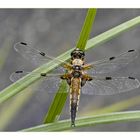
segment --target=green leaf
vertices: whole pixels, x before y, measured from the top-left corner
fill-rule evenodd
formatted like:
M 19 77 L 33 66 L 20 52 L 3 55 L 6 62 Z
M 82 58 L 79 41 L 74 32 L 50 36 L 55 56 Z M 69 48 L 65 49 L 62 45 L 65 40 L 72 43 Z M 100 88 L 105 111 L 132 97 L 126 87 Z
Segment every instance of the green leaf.
M 87 13 L 87 15 L 85 19 L 84 24 L 81 31 L 78 41 L 76 47 L 82 50 L 85 50 L 85 48 L 87 41 L 89 38 L 89 37 L 92 27 L 96 14 L 96 9 L 89 9 Z
M 44 123 L 48 123 L 58 120 L 61 112 L 66 101 L 68 93 L 67 92 L 67 85 L 66 81 L 63 80 L 61 83 L 61 84 L 58 91 L 55 96 L 53 101 L 45 118 L 44 121 Z
M 119 112 L 106 114 L 91 116 L 83 118 L 78 118 L 76 121 L 76 127 L 74 128 L 70 127 L 70 120 L 58 121 L 60 122 L 45 124 L 46 125 L 41 125 L 34 127 L 22 130 L 21 131 L 27 132 L 32 131 L 36 132 L 43 131 L 59 131 L 70 130 L 78 128 L 93 126 L 97 125 L 98 124 L 114 123 L 119 122 L 133 121 L 137 121 L 139 120 L 140 122 L 140 111 L 129 111 L 125 112 Z
M 14 99 L 9 101 L 11 102 L 5 102 L 4 106 L 1 108 L 0 113 L 0 131 L 4 131 L 9 124 L 11 123 L 13 118 L 18 114 L 21 109 L 25 104 L 25 102 L 26 104 L 28 100 L 29 101 L 33 94 L 33 89 L 31 88 L 29 88 L 27 89 L 21 92 L 23 93 L 19 94 L 14 98 L 12 98 Z M 24 94 L 24 93 L 28 93 L 29 94 Z
M 86 45 L 86 50 L 90 49 L 96 46 L 108 41 L 109 40 L 113 38 L 121 33 L 122 33 L 135 26 L 140 24 L 140 16 L 139 16 L 135 18 L 117 26 L 99 35 L 94 38 L 89 40 Z M 32 77 L 31 77 L 29 73 L 28 75 L 19 80 L 6 88 L 0 92 L 0 103 L 1 103 L 7 100 L 13 96 L 17 94 L 24 89 L 28 87 L 28 86 L 41 78 L 40 75 Z M 56 60 L 53 60 L 46 64 L 45 64 L 38 68 L 34 70 L 31 74 L 35 72 L 46 73 L 50 72 L 52 70 L 62 63 L 55 63 Z M 68 51 L 59 56 L 58 59 L 60 59 L 64 61 L 68 60 L 70 58 L 70 54 L 73 49 L 72 49 Z

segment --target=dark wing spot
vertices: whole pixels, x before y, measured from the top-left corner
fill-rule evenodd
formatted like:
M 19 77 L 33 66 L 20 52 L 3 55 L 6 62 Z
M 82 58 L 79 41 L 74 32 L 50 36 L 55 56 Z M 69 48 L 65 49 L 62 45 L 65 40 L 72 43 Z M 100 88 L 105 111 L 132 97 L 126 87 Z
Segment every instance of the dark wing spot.
M 135 80 L 135 78 L 133 77 L 127 77 L 130 79 Z
M 40 52 L 41 55 L 44 56 L 45 56 L 45 53 L 44 52 Z
M 132 52 L 136 50 L 134 50 L 128 50 L 128 52 Z
M 23 73 L 23 71 L 17 71 L 14 73 Z
M 105 80 L 111 80 L 113 78 L 111 77 L 105 77 Z
M 27 45 L 27 43 L 21 42 L 20 43 L 20 44 L 25 45 Z
M 46 73 L 41 73 L 41 76 L 45 77 L 46 75 Z
M 109 60 L 111 60 L 115 59 L 115 57 L 110 57 Z

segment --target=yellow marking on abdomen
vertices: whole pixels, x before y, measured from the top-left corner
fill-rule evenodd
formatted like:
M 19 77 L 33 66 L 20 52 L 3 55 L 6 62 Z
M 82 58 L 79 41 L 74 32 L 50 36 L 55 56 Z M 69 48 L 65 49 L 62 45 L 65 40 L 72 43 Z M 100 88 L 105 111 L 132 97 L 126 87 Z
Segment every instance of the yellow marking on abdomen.
M 72 103 L 76 103 L 77 105 L 77 109 L 76 109 L 78 112 L 78 107 L 80 98 L 81 86 L 81 78 L 72 78 L 71 80 L 70 93 L 70 111 L 71 109 L 71 105 Z

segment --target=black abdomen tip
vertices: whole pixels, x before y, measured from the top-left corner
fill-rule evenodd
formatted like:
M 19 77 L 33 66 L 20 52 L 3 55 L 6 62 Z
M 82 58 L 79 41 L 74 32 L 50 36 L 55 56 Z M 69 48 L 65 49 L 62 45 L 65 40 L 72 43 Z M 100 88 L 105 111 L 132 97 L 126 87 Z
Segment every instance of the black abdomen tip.
M 71 127 L 75 127 L 75 123 L 73 121 L 71 124 Z

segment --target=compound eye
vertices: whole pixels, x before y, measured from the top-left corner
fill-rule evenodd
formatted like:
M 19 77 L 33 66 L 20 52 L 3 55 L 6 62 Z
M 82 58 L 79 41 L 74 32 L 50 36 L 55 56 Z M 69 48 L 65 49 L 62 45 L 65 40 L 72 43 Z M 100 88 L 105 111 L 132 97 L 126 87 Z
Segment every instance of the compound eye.
M 73 57 L 73 59 L 77 58 L 77 55 L 75 54 L 71 57 Z

